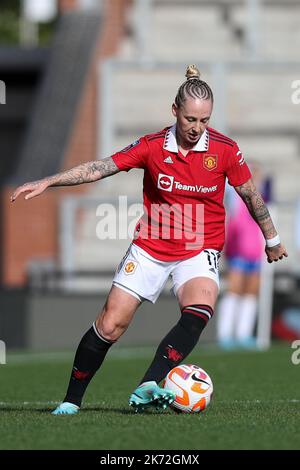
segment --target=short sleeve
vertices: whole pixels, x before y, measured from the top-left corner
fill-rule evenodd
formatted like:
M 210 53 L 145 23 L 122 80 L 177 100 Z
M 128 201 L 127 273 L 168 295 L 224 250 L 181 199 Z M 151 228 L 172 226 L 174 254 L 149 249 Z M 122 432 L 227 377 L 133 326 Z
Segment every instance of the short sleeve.
M 120 171 L 128 171 L 134 168 L 145 168 L 149 154 L 149 146 L 147 141 L 145 137 L 142 137 L 120 151 L 115 153 L 111 157 Z
M 247 164 L 241 151 L 236 143 L 227 151 L 226 160 L 226 164 L 225 173 L 228 178 L 229 184 L 233 186 L 238 186 L 243 184 L 251 178 L 251 173 Z

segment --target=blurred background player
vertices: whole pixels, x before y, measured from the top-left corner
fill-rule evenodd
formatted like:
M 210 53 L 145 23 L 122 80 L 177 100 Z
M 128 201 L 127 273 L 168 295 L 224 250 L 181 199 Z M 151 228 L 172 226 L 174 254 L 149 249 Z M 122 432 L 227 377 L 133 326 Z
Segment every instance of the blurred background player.
M 219 346 L 225 349 L 246 348 L 256 348 L 256 342 L 254 332 L 257 315 L 258 299 L 260 284 L 261 266 L 264 256 L 264 241 L 260 229 L 251 216 L 244 203 L 231 186 L 227 185 L 225 198 L 226 200 L 227 218 L 225 251 L 227 269 L 226 282 L 226 290 L 219 303 L 217 319 L 217 337 Z M 248 163 L 252 174 L 252 178 L 255 184 L 260 190 L 266 203 L 270 201 L 270 179 L 263 179 L 260 165 L 256 162 Z
M 174 289 L 181 311 L 181 318 L 160 343 L 153 360 L 137 388 L 130 396 L 129 402 L 137 411 L 149 406 L 165 408 L 175 399 L 175 393 L 159 387 L 161 381 L 171 369 L 183 361 L 195 347 L 203 330 L 213 314 L 219 288 L 218 259 L 224 244 L 224 234 L 225 212 L 223 202 L 226 177 L 235 188 L 263 233 L 266 241 L 266 254 L 269 262 L 277 261 L 287 255 L 267 209 L 251 178 L 251 173 L 236 143 L 208 126 L 213 106 L 213 93 L 208 84 L 200 79 L 200 73 L 195 66 L 189 66 L 186 73 L 186 80 L 179 88 L 171 110 L 177 121 L 174 125 L 154 134 L 146 135 L 113 156 L 102 160 L 89 162 L 59 174 L 19 186 L 11 197 L 12 203 L 22 193 L 27 192 L 25 199 L 30 199 L 44 192 L 48 187 L 71 185 L 93 182 L 125 170 L 144 168 L 144 213 L 137 225 L 135 237 L 115 274 L 112 287 L 102 310 L 93 325 L 83 337 L 77 349 L 67 393 L 62 403 L 54 410 L 54 414 L 76 414 L 80 408 L 85 390 L 93 377 L 102 364 L 109 349 L 127 329 L 136 311 L 144 300 L 155 303 L 169 277 L 172 277 Z M 157 208 L 174 209 L 173 215 L 169 220 L 171 230 L 168 235 L 164 235 L 164 223 Z M 199 206 L 204 212 L 199 218 Z M 189 218 L 184 212 L 189 209 Z

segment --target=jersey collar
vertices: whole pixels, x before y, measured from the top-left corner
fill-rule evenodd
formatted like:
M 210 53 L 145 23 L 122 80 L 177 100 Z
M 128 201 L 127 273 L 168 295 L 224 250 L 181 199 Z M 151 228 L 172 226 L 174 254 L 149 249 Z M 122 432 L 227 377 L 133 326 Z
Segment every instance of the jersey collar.
M 176 138 L 176 124 L 173 125 L 173 126 L 169 128 L 166 134 L 164 142 L 163 148 L 168 151 L 178 153 L 179 150 Z M 207 130 L 208 129 L 206 129 L 197 143 L 191 150 L 194 151 L 199 152 L 203 152 L 208 150 L 209 142 L 209 134 Z

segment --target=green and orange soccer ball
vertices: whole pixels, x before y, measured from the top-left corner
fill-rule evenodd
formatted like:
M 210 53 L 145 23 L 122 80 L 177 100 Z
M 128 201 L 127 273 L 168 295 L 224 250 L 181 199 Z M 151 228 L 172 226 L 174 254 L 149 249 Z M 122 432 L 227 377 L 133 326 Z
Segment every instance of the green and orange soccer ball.
M 175 401 L 171 405 L 174 411 L 186 413 L 199 413 L 206 409 L 211 401 L 213 393 L 213 383 L 207 372 L 198 366 L 189 364 L 184 364 L 176 367 L 171 370 L 166 377 L 163 384 L 164 388 L 174 391 L 176 395 Z

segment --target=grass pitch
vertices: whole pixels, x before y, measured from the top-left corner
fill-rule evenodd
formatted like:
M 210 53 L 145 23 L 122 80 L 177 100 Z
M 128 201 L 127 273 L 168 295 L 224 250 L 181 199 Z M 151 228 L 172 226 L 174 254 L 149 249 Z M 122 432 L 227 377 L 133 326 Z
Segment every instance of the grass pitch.
M 199 365 L 209 373 L 214 383 L 214 400 L 204 413 L 192 415 L 176 414 L 172 410 L 160 411 L 148 411 L 143 414 L 135 414 L 128 405 L 128 397 L 145 371 L 155 350 L 118 350 L 112 351 L 90 386 L 85 397 L 84 407 L 78 416 L 53 416 L 49 413 L 63 397 L 69 378 L 73 355 L 69 353 L 8 355 L 6 365 L 0 365 L 0 449 L 40 449 L 155 450 L 249 449 L 300 449 L 300 365 L 292 365 L 291 356 L 293 351 L 289 344 L 273 346 L 268 352 L 222 352 L 199 347 L 185 362 Z

